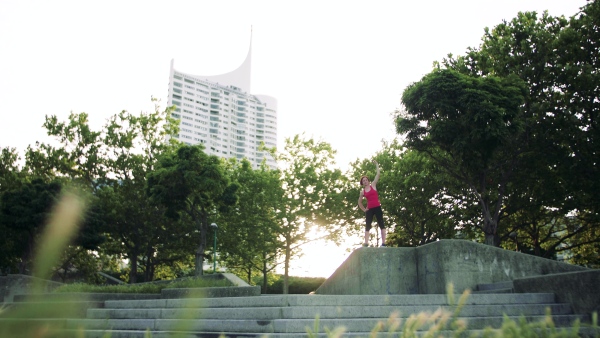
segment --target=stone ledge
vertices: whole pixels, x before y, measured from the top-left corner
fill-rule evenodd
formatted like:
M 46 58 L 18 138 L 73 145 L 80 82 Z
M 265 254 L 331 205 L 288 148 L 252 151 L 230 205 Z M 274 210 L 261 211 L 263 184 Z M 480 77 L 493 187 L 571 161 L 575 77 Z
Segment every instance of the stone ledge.
M 515 279 L 513 282 L 515 293 L 541 292 L 554 293 L 558 302 L 567 303 L 571 304 L 575 313 L 580 314 L 590 314 L 594 312 L 600 313 L 600 291 L 598 287 L 600 284 L 600 270 L 592 270 L 588 271 L 562 273 L 528 277 Z
M 183 298 L 205 298 L 228 297 L 236 297 L 259 296 L 261 295 L 261 291 L 260 286 L 234 286 L 230 287 L 217 287 L 195 288 L 174 288 L 164 289 L 160 292 L 163 299 Z

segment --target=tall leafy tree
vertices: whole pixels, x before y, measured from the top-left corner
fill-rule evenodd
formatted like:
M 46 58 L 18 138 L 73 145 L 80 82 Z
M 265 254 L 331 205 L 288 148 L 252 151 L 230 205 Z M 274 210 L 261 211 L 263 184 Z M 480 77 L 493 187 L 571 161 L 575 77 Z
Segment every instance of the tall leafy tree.
M 454 194 L 449 184 L 453 181 L 438 171 L 434 162 L 426 156 L 414 151 L 399 152 L 398 144 L 392 143 L 388 149 L 380 154 L 377 162 L 384 163 L 386 156 L 391 164 L 390 171 L 383 171 L 379 186 L 384 186 L 386 190 L 390 192 L 387 202 L 386 209 L 389 216 L 396 225 L 395 232 L 391 234 L 389 242 L 404 246 L 419 246 L 442 239 L 454 238 L 459 227 L 459 223 L 448 207 L 451 199 Z
M 103 143 L 106 150 L 104 164 L 109 175 L 103 179 L 104 184 L 98 189 L 97 195 L 102 198 L 102 209 L 107 218 L 105 230 L 109 236 L 110 244 L 105 246 L 105 252 L 127 258 L 130 264 L 129 283 L 135 283 L 138 279 L 139 263 L 143 263 L 144 281 L 153 280 L 155 267 L 162 264 L 170 264 L 177 260 L 184 260 L 191 245 L 183 239 L 186 232 L 186 227 L 164 216 L 164 211 L 154 205 L 146 194 L 147 176 L 154 168 L 160 155 L 172 151 L 177 143 L 173 139 L 167 140 L 167 136 L 174 132 L 176 124 L 170 117 L 172 108 L 168 108 L 163 111 L 156 105 L 155 110 L 149 113 L 143 112 L 136 115 L 123 111 L 110 117 L 103 130 Z
M 227 171 L 231 181 L 236 183 L 239 187 L 237 192 L 239 199 L 235 208 L 231 208 L 230 212 L 219 214 L 219 257 L 229 271 L 238 272 L 251 284 L 254 275 L 263 275 L 263 293 L 266 293 L 267 277 L 278 265 L 277 259 L 280 255 L 280 243 L 277 235 L 281 233 L 280 224 L 275 216 L 283 193 L 280 182 L 280 172 L 276 170 L 271 170 L 264 164 L 259 168 L 253 169 L 250 162 L 246 160 L 239 161 L 232 159 L 227 162 Z
M 182 146 L 174 153 L 168 153 L 161 157 L 155 170 L 148 175 L 148 193 L 155 202 L 165 207 L 167 216 L 178 218 L 183 214 L 188 215 L 200 236 L 199 240 L 193 233 L 189 234 L 191 240 L 195 240 L 197 244 L 195 255 L 195 276 L 203 275 L 203 263 L 206 247 L 206 241 L 209 225 L 209 217 L 216 217 L 217 212 L 228 206 L 236 205 L 237 199 L 236 193 L 238 186 L 230 182 L 224 172 L 223 166 L 219 158 L 213 155 L 209 156 L 203 152 L 203 146 Z
M 580 243 L 589 243 L 592 247 L 598 248 L 600 239 L 597 235 L 600 224 L 599 170 L 600 128 L 599 124 L 600 110 L 600 73 L 600 45 L 600 1 L 589 1 L 579 14 L 571 18 L 567 27 L 562 30 L 556 45 L 556 65 L 551 71 L 560 89 L 555 96 L 557 113 L 554 118 L 561 120 L 563 137 L 556 140 L 568 150 L 568 163 L 560 167 L 561 173 L 571 192 L 567 200 L 572 201 L 579 228 L 589 229 L 589 232 L 576 239 L 567 241 L 566 246 L 574 248 Z M 593 252 L 593 248 L 578 250 L 578 254 L 584 262 L 594 261 L 600 266 L 600 257 L 596 255 L 581 255 L 585 252 Z
M 31 262 L 38 235 L 44 227 L 61 190 L 61 185 L 59 182 L 45 183 L 40 179 L 36 179 L 29 183 L 25 183 L 20 189 L 6 192 L 1 195 L 0 210 L 0 221 L 3 227 L 10 230 L 9 234 L 12 235 L 12 247 L 10 251 L 20 254 L 19 265 L 19 273 L 24 274 L 30 272 Z
M 282 244 L 284 259 L 284 294 L 288 293 L 289 282 L 288 277 L 291 258 L 301 254 L 301 246 L 318 238 L 310 236 L 320 230 L 325 234 L 323 238 L 338 241 L 348 220 L 345 216 L 347 206 L 344 202 L 343 190 L 346 180 L 339 169 L 335 169 L 334 151 L 328 143 L 306 138 L 302 135 L 297 135 L 291 138 L 286 139 L 284 150 L 276 155 L 282 172 L 282 187 L 283 191 L 282 202 L 278 209 L 278 217 L 281 223 L 280 240 Z
M 371 162 L 375 159 L 379 164 L 381 170 L 379 183 L 377 185 L 384 212 L 385 223 L 388 230 L 388 237 L 386 241 L 388 246 L 420 246 L 444 238 L 454 238 L 463 221 L 455 216 L 454 208 L 465 208 L 464 203 L 455 203 L 460 196 L 448 185 L 453 181 L 437 169 L 434 162 L 424 154 L 412 150 L 408 150 L 396 139 L 389 143 L 383 143 L 382 149 L 368 159 L 354 162 L 349 173 L 349 177 L 375 176 L 374 167 Z M 358 213 L 356 220 L 358 234 L 364 232 L 364 213 Z M 356 187 L 351 187 L 352 200 L 358 195 Z
M 136 115 L 123 111 L 110 117 L 101 129 L 95 130 L 90 126 L 87 114 L 71 114 L 67 121 L 61 121 L 55 116 L 47 116 L 44 125 L 49 135 L 55 138 L 53 144 L 37 143 L 35 147 L 29 147 L 26 156 L 26 168 L 32 176 L 47 179 L 59 177 L 71 180 L 94 194 L 91 210 L 96 216 L 95 227 L 90 226 L 86 229 L 96 229 L 98 237 L 107 234 L 110 242 L 103 246 L 109 253 L 122 255 L 130 260 L 133 267 L 129 282 L 136 282 L 138 257 L 147 262 L 146 278 L 151 278 L 151 267 L 157 263 L 151 261 L 156 258 L 157 247 L 163 243 L 174 243 L 156 235 L 158 230 L 176 237 L 176 231 L 163 229 L 169 226 L 176 228 L 156 215 L 162 215 L 149 201 L 145 193 L 146 181 L 146 174 L 152 170 L 159 154 L 171 148 L 173 141 L 166 142 L 166 136 L 171 135 L 177 126 L 170 117 L 171 107 L 162 111 L 156 102 L 154 112 Z M 88 250 L 86 246 L 80 246 L 79 251 Z
M 5 147 L 0 150 L 0 195 L 14 191 L 19 190 L 26 181 L 28 177 L 24 173 L 19 165 L 20 157 L 15 148 Z M 17 239 L 18 237 L 10 227 L 6 227 L 4 223 L 0 219 L 0 233 L 4 234 L 0 239 L 0 270 L 5 271 L 17 271 L 21 254 Z M 0 197 L 0 208 L 2 208 L 2 200 Z
M 43 125 L 47 131 L 48 135 L 55 138 L 57 145 L 37 142 L 35 146 L 29 146 L 26 152 L 26 168 L 32 176 L 47 180 L 57 177 L 64 177 L 69 178 L 88 188 L 95 189 L 102 183 L 100 179 L 106 177 L 106 169 L 103 161 L 104 155 L 101 132 L 92 130 L 89 124 L 88 114 L 84 113 L 76 114 L 72 112 L 66 122 L 59 121 L 56 115 L 47 116 Z
M 21 158 L 17 152 L 16 148 L 6 147 L 0 149 L 0 194 L 9 191 L 19 188 L 26 178 L 25 172 L 21 168 L 19 164 Z
M 598 225 L 596 165 L 598 157 L 596 142 L 598 133 L 597 121 L 599 77 L 595 71 L 598 67 L 598 47 L 599 1 L 591 1 L 575 16 L 568 20 L 563 17 L 552 17 L 545 13 L 540 16 L 533 12 L 521 13 L 512 20 L 486 30 L 480 48 L 469 48 L 467 55 L 444 60 L 443 64 L 462 73 L 477 76 L 518 76 L 527 84 L 528 92 L 522 109 L 528 121 L 521 144 L 526 151 L 521 155 L 521 168 L 511 185 L 505 211 L 510 230 L 504 236 L 519 230 L 519 240 L 531 244 L 535 253 L 572 250 L 581 245 L 594 245 L 591 234 Z M 578 226 L 566 226 L 574 215 Z M 564 225 L 563 229 L 556 229 L 560 225 Z M 588 240 L 578 240 L 583 236 Z M 545 225 L 548 229 L 541 231 Z
M 464 183 L 477 198 L 484 223 L 480 227 L 486 236 L 486 244 L 499 245 L 497 228 L 508 185 L 518 164 L 520 156 L 523 150 L 518 141 L 523 137 L 525 121 L 521 109 L 526 94 L 523 82 L 517 76 L 497 77 L 490 76 L 482 77 L 467 75 L 448 69 L 438 69 L 425 76 L 422 80 L 407 87 L 401 97 L 407 111 L 397 117 L 397 132 L 406 135 L 406 146 L 427 154 L 446 174 Z

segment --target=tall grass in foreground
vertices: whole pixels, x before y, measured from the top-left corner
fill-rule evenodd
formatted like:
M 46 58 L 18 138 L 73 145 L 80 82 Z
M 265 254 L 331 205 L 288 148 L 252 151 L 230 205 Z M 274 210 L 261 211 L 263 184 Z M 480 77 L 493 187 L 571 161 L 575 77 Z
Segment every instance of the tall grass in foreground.
M 447 289 L 448 304 L 455 307 L 450 311 L 440 309 L 432 313 L 411 314 L 403 321 L 400 313 L 393 313 L 386 321 L 382 321 L 373 327 L 367 337 L 472 337 L 499 338 L 516 337 L 571 338 L 580 337 L 581 326 L 578 321 L 571 329 L 555 327 L 549 310 L 544 319 L 538 322 L 528 323 L 523 316 L 518 322 L 505 317 L 501 327 L 469 332 L 467 324 L 459 315 L 469 296 L 469 291 L 464 292 L 456 303 L 452 284 Z M 32 302 L 30 306 L 0 309 L 0 338 L 22 337 L 27 338 L 85 338 L 85 327 L 67 331 L 66 322 L 77 308 L 72 306 L 61 306 L 57 303 L 43 305 Z M 42 280 L 48 278 L 52 268 L 58 260 L 62 251 L 76 233 L 85 208 L 85 201 L 78 193 L 66 192 L 57 205 L 42 236 L 36 256 L 34 271 L 40 282 L 32 285 L 31 294 L 44 292 Z M 186 337 L 185 333 L 197 319 L 191 310 L 186 312 L 171 330 L 180 332 L 171 337 Z M 344 326 L 331 329 L 325 329 L 324 335 L 329 338 L 343 337 L 346 332 Z M 587 332 L 592 332 L 591 337 L 599 338 L 598 316 L 595 312 L 592 317 L 592 324 Z M 307 337 L 316 338 L 324 334 L 319 334 L 319 318 L 316 317 L 313 328 L 307 328 Z M 190 309 L 202 299 L 188 299 Z M 176 285 L 171 287 L 198 287 L 194 284 Z M 151 330 L 145 330 L 145 338 L 152 338 Z M 102 337 L 111 338 L 109 332 Z M 84 292 L 82 289 L 67 292 Z M 86 298 L 79 298 L 80 302 Z
M 43 293 L 45 289 L 44 282 L 49 279 L 53 268 L 59 260 L 64 249 L 75 236 L 85 213 L 86 201 L 84 195 L 77 190 L 68 188 L 64 189 L 58 202 L 54 207 L 47 224 L 40 237 L 39 244 L 36 250 L 34 258 L 33 276 L 35 277 L 31 286 L 30 295 Z M 77 310 L 72 306 L 45 305 L 37 304 L 31 298 L 31 302 L 27 301 L 27 305 L 0 310 L 0 337 L 37 337 L 41 338 L 58 337 L 67 337 L 61 332 L 64 327 L 64 318 L 68 318 Z

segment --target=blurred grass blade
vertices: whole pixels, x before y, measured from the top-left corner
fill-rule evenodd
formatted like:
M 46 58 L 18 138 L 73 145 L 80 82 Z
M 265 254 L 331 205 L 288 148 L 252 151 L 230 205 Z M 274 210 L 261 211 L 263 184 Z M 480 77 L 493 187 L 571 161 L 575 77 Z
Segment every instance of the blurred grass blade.
M 49 279 L 53 268 L 60 258 L 65 248 L 76 234 L 80 223 L 84 214 L 85 204 L 84 200 L 80 194 L 73 190 L 65 189 L 61 196 L 50 217 L 49 221 L 40 238 L 34 262 L 33 276 L 40 278 L 35 280 L 33 287 L 33 293 L 38 293 L 43 291 L 44 279 Z

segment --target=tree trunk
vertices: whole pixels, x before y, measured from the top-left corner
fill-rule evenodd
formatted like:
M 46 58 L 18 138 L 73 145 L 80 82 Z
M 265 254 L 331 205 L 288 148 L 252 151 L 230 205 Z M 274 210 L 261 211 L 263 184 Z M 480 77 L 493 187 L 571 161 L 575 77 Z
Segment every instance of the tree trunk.
M 20 274 L 24 274 L 33 273 L 27 268 L 31 266 L 31 262 L 33 255 L 34 240 L 34 236 L 32 232 L 28 232 L 28 244 L 26 250 L 24 250 L 22 255 L 21 257 L 21 261 L 19 264 L 19 272 Z M 39 277 L 43 277 L 41 276 L 36 276 Z
M 495 236 L 492 234 L 485 233 L 485 240 L 484 244 L 492 246 L 495 246 Z
M 263 250 L 263 289 L 263 294 L 267 294 L 267 268 L 266 255 Z
M 284 294 L 288 294 L 289 292 L 289 270 L 290 260 L 291 250 L 289 242 L 285 249 L 286 251 L 285 255 L 284 272 L 283 295 Z
M 203 213 L 200 220 L 199 225 L 201 237 L 200 242 L 197 249 L 195 259 L 195 276 L 203 276 L 203 268 L 204 254 L 206 243 L 207 227 L 208 229 L 207 219 L 207 215 Z
M 486 217 L 484 220 L 484 226 L 483 228 L 485 236 L 485 240 L 484 244 L 494 246 L 499 246 L 499 241 L 500 241 L 499 237 L 497 233 L 497 222 L 496 220 L 492 220 Z
M 129 283 L 131 284 L 135 284 L 137 281 L 137 271 L 138 265 L 137 254 L 133 254 L 129 256 L 130 260 L 130 265 L 131 271 L 130 269 Z

